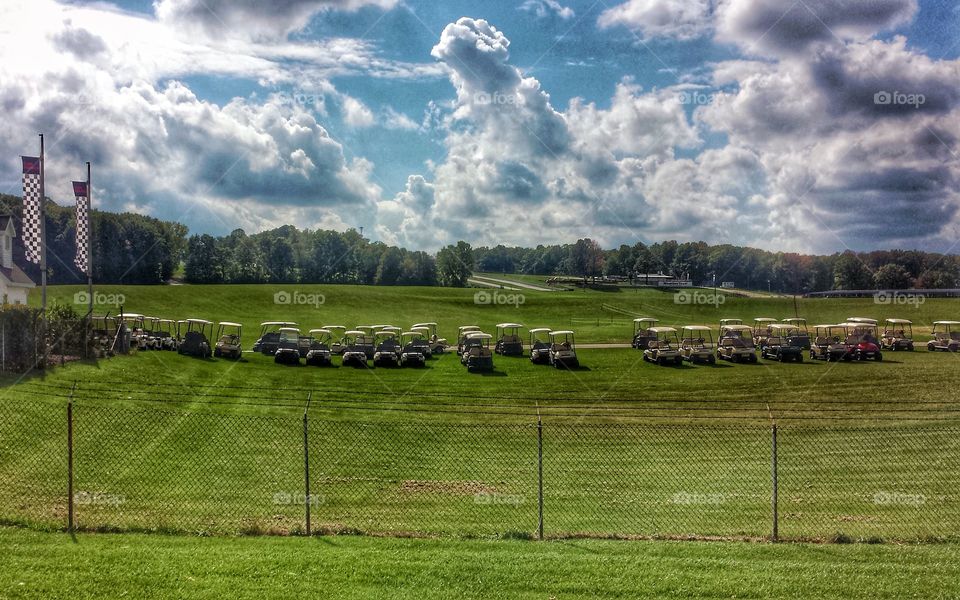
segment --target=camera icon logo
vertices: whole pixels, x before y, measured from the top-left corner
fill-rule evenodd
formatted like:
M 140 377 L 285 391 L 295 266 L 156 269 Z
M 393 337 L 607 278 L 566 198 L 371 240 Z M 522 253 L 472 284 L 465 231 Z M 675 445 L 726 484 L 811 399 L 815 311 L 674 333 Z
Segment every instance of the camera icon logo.
M 877 105 L 890 105 L 893 99 L 892 94 L 886 91 L 879 91 L 874 94 L 874 103 Z
M 491 293 L 486 291 L 479 291 L 474 294 L 474 303 L 478 305 L 488 305 L 492 303 L 493 298 Z
M 274 303 L 280 305 L 289 305 L 292 301 L 292 297 L 290 293 L 286 291 L 279 291 L 274 294 Z

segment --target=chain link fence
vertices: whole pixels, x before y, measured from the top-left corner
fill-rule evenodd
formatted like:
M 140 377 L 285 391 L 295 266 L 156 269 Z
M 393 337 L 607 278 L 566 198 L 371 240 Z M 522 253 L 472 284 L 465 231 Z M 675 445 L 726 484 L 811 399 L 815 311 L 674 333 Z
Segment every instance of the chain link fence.
M 879 541 L 928 541 L 960 538 L 960 429 L 939 425 L 851 427 L 573 422 L 569 419 L 471 424 L 386 420 L 364 422 L 299 413 L 248 414 L 110 406 L 100 403 L 7 400 L 0 412 L 0 522 L 52 529 L 70 528 L 85 530 L 161 531 L 209 535 L 339 533 L 412 536 L 499 537 L 631 537 Z

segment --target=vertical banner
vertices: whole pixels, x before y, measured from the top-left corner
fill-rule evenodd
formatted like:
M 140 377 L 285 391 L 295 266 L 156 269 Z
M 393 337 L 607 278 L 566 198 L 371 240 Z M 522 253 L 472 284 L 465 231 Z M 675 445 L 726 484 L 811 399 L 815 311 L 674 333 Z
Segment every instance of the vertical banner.
M 41 158 L 22 156 L 23 174 L 23 236 L 26 260 L 36 264 L 41 264 L 42 246 L 41 197 L 42 192 L 41 175 Z
M 88 185 L 86 181 L 80 182 L 74 181 L 73 184 L 74 193 L 76 198 L 76 252 L 75 263 L 82 273 L 89 275 L 90 274 L 88 249 L 89 251 L 89 237 L 90 233 L 89 222 L 89 214 L 90 200 L 89 196 Z

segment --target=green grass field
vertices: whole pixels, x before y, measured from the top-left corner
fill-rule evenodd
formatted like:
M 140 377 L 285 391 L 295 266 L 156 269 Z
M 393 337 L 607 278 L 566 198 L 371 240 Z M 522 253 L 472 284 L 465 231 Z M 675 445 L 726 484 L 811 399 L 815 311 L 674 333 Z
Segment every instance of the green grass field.
M 303 596 L 333 598 L 622 598 L 954 598 L 960 595 L 960 549 L 954 546 L 827 546 L 726 543 L 571 541 L 541 543 L 386 539 L 350 537 L 304 539 L 274 538 L 199 538 L 134 535 L 80 535 L 74 544 L 68 536 L 0 528 L 0 544 L 5 550 L 0 576 L 0 596 L 7 598 L 77 599 L 130 596 L 140 598 L 263 598 Z
M 882 363 L 820 363 L 655 367 L 628 348 L 580 349 L 581 369 L 568 372 L 531 364 L 527 359 L 497 357 L 494 374 L 467 374 L 454 355 L 439 356 L 422 369 L 284 368 L 263 355 L 247 354 L 239 361 L 194 359 L 167 352 L 144 352 L 1 379 L 0 400 L 7 407 L 0 424 L 0 521 L 29 528 L 5 533 L 53 553 L 70 551 L 28 530 L 61 530 L 65 522 L 65 401 L 74 397 L 76 488 L 86 501 L 76 507 L 80 529 L 215 534 L 302 534 L 304 507 L 294 498 L 303 488 L 302 415 L 308 393 L 312 394 L 309 429 L 314 531 L 440 537 L 449 541 L 329 540 L 355 553 L 405 552 L 403 543 L 445 556 L 491 551 L 507 570 L 517 552 L 565 553 L 575 546 L 625 561 L 688 546 L 663 543 L 549 542 L 543 546 L 502 540 L 535 537 L 537 521 L 536 414 L 543 416 L 545 535 L 549 538 L 626 536 L 761 539 L 770 535 L 770 423 L 779 423 L 779 533 L 786 539 L 889 541 L 956 540 L 960 529 L 958 401 L 951 391 L 960 379 L 956 354 L 888 353 Z M 264 286 L 133 287 L 100 289 L 125 295 L 126 310 L 165 317 L 242 321 L 246 347 L 256 339 L 259 321 L 289 318 L 304 327 L 436 321 L 448 339 L 462 323 L 490 329 L 499 321 L 575 329 L 580 343 L 626 343 L 632 334 L 629 313 L 659 317 L 664 324 L 715 323 L 721 318 L 804 315 L 812 324 L 859 316 L 912 318 L 921 342 L 933 320 L 957 317 L 957 300 L 930 300 L 917 307 L 875 305 L 872 301 L 728 297 L 720 307 L 675 304 L 671 294 L 655 290 L 528 292 L 514 305 L 474 303 L 475 290 L 338 286 L 283 288 Z M 741 552 L 792 561 L 812 573 L 823 571 L 820 554 L 760 545 L 717 545 L 718 552 Z M 324 295 L 319 306 L 273 304 L 278 290 Z M 171 549 L 177 538 L 159 537 L 173 564 L 197 548 Z M 704 575 L 709 594 L 725 589 L 716 567 Z M 68 303 L 79 287 L 51 288 L 51 298 Z M 917 556 L 917 565 L 957 548 L 950 544 Z M 261 551 L 283 554 L 286 542 L 262 539 Z M 614 563 L 584 561 L 583 570 L 603 573 Z M 688 560 L 713 564 L 691 545 Z M 895 588 L 894 574 L 879 570 L 885 584 Z M 558 588 L 574 596 L 584 591 L 571 584 Z M 480 538 L 499 542 L 452 541 L 448 538 Z M 224 540 L 223 548 L 257 541 Z M 511 574 L 521 585 L 529 569 Z M 748 579 L 764 584 L 762 568 Z

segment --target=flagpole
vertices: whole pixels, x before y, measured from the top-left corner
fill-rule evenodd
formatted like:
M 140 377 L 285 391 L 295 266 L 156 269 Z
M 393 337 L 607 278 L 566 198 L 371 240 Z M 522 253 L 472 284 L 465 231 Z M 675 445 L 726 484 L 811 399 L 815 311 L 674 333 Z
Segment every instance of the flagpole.
M 39 191 L 40 195 L 39 202 L 40 238 L 40 262 L 42 294 L 42 312 L 44 327 L 46 330 L 47 286 L 46 247 L 45 216 L 45 203 L 44 172 L 45 168 L 44 139 L 44 135 L 39 133 L 40 143 L 40 178 Z
M 86 161 L 87 173 L 87 205 L 86 209 L 87 231 L 87 265 L 88 285 L 89 313 L 92 317 L 94 305 L 93 286 L 93 280 L 92 223 L 92 196 L 91 173 L 91 162 Z

